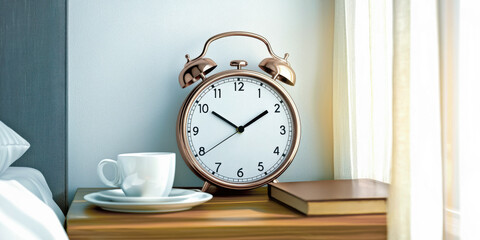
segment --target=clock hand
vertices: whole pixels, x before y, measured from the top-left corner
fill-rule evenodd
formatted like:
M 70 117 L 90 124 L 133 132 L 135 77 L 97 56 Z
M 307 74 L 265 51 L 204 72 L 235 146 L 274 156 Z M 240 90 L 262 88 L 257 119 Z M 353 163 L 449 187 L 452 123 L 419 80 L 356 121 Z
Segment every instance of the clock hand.
M 259 119 L 264 116 L 268 113 L 268 110 L 266 110 L 260 114 L 248 122 L 244 125 L 243 124 L 243 128 L 245 128 L 253 123 Z
M 220 142 L 214 146 L 204 153 L 204 155 L 208 153 L 208 152 L 212 150 L 219 145 L 227 140 L 239 132 L 237 131 L 235 132 L 226 138 L 224 139 Z
M 216 116 L 227 123 L 232 126 L 236 129 L 238 128 L 237 126 L 225 118 L 214 111 L 212 111 L 212 114 Z

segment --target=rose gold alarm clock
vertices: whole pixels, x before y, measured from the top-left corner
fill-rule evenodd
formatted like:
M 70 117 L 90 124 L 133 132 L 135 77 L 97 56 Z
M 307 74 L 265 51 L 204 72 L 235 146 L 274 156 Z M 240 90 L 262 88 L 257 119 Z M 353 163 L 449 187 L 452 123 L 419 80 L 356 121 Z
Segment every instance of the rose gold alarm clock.
M 177 123 L 177 141 L 180 152 L 186 163 L 194 173 L 205 181 L 202 191 L 206 191 L 211 184 L 224 188 L 241 190 L 255 188 L 276 180 L 287 168 L 293 160 L 299 147 L 300 137 L 300 122 L 297 109 L 292 99 L 280 83 L 284 83 L 293 86 L 295 82 L 295 74 L 288 61 L 288 53 L 282 58 L 274 53 L 268 41 L 262 36 L 248 32 L 226 32 L 212 37 L 206 42 L 202 53 L 196 58 L 192 60 L 186 54 L 187 62 L 179 77 L 179 81 L 182 88 L 188 87 L 201 79 L 201 81 L 186 98 L 179 112 Z M 266 73 L 243 69 L 248 63 L 243 60 L 234 60 L 229 63 L 235 68 L 206 77 L 217 65 L 213 60 L 205 57 L 208 47 L 213 41 L 230 36 L 250 37 L 262 41 L 266 46 L 271 56 L 261 61 L 258 67 Z

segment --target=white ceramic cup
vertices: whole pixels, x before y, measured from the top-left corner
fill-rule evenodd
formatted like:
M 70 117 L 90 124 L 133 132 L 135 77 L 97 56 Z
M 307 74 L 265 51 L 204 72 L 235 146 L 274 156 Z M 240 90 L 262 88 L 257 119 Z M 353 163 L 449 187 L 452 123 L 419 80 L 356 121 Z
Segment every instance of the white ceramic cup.
M 99 162 L 97 169 L 98 175 L 103 183 L 111 187 L 119 187 L 122 189 L 126 196 L 135 197 L 164 197 L 168 196 L 172 188 L 175 170 L 175 153 L 159 152 L 147 152 L 145 153 L 132 153 L 118 154 L 117 161 L 110 159 L 105 159 Z M 103 167 L 108 164 L 114 165 L 115 171 L 115 177 L 111 180 L 107 179 L 104 174 Z

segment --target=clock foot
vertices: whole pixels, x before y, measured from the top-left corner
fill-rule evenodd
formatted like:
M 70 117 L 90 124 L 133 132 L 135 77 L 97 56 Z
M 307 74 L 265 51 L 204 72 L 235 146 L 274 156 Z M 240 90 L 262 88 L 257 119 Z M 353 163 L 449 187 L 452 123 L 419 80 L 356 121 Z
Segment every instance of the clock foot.
M 206 181 L 203 186 L 201 190 L 203 192 L 207 192 L 207 191 L 211 185 L 210 183 Z
M 276 179 L 275 179 L 271 182 L 274 183 L 278 183 L 280 182 Z

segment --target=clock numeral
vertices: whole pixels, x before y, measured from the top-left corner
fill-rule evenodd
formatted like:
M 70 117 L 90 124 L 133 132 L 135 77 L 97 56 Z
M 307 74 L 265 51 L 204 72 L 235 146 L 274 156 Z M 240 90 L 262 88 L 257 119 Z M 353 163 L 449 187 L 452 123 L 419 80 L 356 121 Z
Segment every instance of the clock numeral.
M 221 98 L 222 94 L 221 96 L 221 89 L 214 89 L 214 96 L 216 99 L 218 95 L 218 98 Z
M 281 125 L 280 128 L 281 129 L 280 133 L 281 135 L 285 135 L 286 131 L 286 130 L 284 125 Z
M 258 88 L 258 97 L 261 98 L 261 90 L 262 89 Z
M 195 133 L 192 135 L 196 136 L 199 132 L 199 128 L 195 126 L 193 129 L 193 133 Z
M 259 162 L 258 165 L 258 171 L 263 171 L 264 169 L 263 162 Z
M 205 148 L 204 147 L 200 147 L 199 150 L 199 155 L 202 156 L 205 154 Z
M 237 176 L 239 177 L 243 177 L 244 175 L 243 170 L 242 172 L 243 168 L 240 168 L 237 172 Z
M 216 172 L 220 171 L 219 170 L 219 166 L 220 167 L 222 163 L 220 162 L 215 162 L 215 164 L 217 164 Z
M 276 108 L 275 113 L 280 113 L 280 104 L 276 104 L 274 105 Z
M 279 146 L 277 146 L 273 152 L 274 154 L 279 155 Z
M 243 82 L 239 82 L 234 82 L 234 90 L 237 91 L 244 91 L 243 86 L 244 88 L 244 84 Z M 237 84 L 237 83 L 238 83 L 238 87 Z
M 199 104 L 199 109 L 200 113 L 208 113 L 209 110 L 209 106 L 206 104 Z

